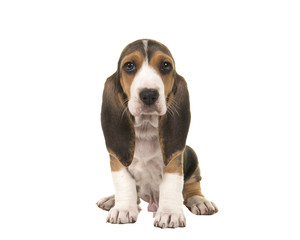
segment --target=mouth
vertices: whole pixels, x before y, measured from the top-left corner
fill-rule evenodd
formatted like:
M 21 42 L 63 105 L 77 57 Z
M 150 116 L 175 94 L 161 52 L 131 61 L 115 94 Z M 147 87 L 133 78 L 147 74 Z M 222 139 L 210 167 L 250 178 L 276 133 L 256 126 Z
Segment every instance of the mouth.
M 159 111 L 157 106 L 148 106 L 144 105 L 141 109 L 141 113 L 139 114 L 150 115 L 159 115 L 160 111 Z
M 135 116 L 138 116 L 136 117 L 143 115 L 153 115 L 160 116 L 164 115 L 164 112 L 160 111 L 162 110 L 160 109 L 156 106 L 141 106 L 138 111 L 135 112 Z
M 165 107 L 161 106 L 158 104 L 151 105 L 151 106 L 140 103 L 141 104 L 137 104 L 137 106 L 133 107 L 132 108 L 129 103 L 129 109 L 129 110 L 132 115 L 136 117 L 138 117 L 142 115 L 150 115 L 161 116 L 165 114 L 166 112 L 166 105 Z

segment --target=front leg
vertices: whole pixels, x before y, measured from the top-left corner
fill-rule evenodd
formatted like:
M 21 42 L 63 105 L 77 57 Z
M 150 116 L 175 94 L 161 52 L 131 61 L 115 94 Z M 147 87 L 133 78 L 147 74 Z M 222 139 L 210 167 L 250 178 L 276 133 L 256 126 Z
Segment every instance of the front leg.
M 139 211 L 139 208 L 137 202 L 137 198 L 136 183 L 128 171 L 128 169 L 121 164 L 117 158 L 111 156 L 111 163 L 112 177 L 115 189 L 115 207 L 111 208 L 108 214 L 107 222 L 114 223 L 132 223 L 136 222 Z
M 183 200 L 182 193 L 184 180 L 183 176 L 182 165 L 182 154 L 180 154 L 172 160 L 169 163 L 165 168 L 164 174 L 159 189 L 160 193 L 159 198 L 159 206 L 158 210 L 155 215 L 154 226 L 163 228 L 168 227 L 168 228 L 185 227 L 186 223 L 185 217 L 183 211 Z

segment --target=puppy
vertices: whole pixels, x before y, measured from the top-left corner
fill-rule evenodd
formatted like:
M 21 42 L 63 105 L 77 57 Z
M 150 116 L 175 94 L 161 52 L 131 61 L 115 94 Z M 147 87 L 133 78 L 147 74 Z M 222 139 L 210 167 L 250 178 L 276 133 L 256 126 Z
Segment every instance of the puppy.
M 110 164 L 115 191 L 115 195 L 101 199 L 96 204 L 101 208 L 109 211 L 107 221 L 111 223 L 132 223 L 136 221 L 140 210 L 139 206 L 140 198 L 148 203 L 148 211 L 154 212 L 154 226 L 164 228 L 185 227 L 186 221 L 183 211 L 183 204 L 193 213 L 199 215 L 210 215 L 218 212 L 216 205 L 204 197 L 201 191 L 200 183 L 201 177 L 197 157 L 192 148 L 186 145 L 186 138 L 189 130 L 190 118 L 189 93 L 185 80 L 176 72 L 174 59 L 167 47 L 157 41 L 144 39 L 129 44 L 123 51 L 118 62 L 118 67 L 116 72 L 106 80 L 103 95 L 101 118 L 102 127 L 110 160 Z

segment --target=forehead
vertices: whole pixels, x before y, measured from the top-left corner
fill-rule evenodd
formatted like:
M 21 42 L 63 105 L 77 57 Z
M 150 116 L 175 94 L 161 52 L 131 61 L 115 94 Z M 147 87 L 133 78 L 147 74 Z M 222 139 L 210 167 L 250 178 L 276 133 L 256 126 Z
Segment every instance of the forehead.
M 155 54 L 158 50 L 159 51 L 167 55 L 174 61 L 170 51 L 169 50 L 166 46 L 156 41 L 152 40 L 145 39 L 143 40 L 138 40 L 127 45 L 122 52 L 120 57 L 119 64 L 119 66 L 123 59 L 123 58 L 130 54 L 135 52 L 139 52 L 142 56 L 150 62 L 152 58 Z

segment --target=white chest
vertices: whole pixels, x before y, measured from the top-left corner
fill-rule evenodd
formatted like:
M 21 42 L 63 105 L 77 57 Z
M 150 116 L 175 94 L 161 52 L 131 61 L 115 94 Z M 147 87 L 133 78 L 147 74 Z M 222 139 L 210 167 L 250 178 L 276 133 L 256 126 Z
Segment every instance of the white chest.
M 149 203 L 148 209 L 151 211 L 156 209 L 158 203 L 159 195 L 159 187 L 160 183 L 161 183 L 164 165 L 161 150 L 158 133 L 158 121 L 157 116 L 143 116 L 137 119 L 136 118 L 135 130 L 136 136 L 134 157 L 132 162 L 128 169 L 131 174 L 134 178 L 136 182 L 138 192 L 138 196 Z

